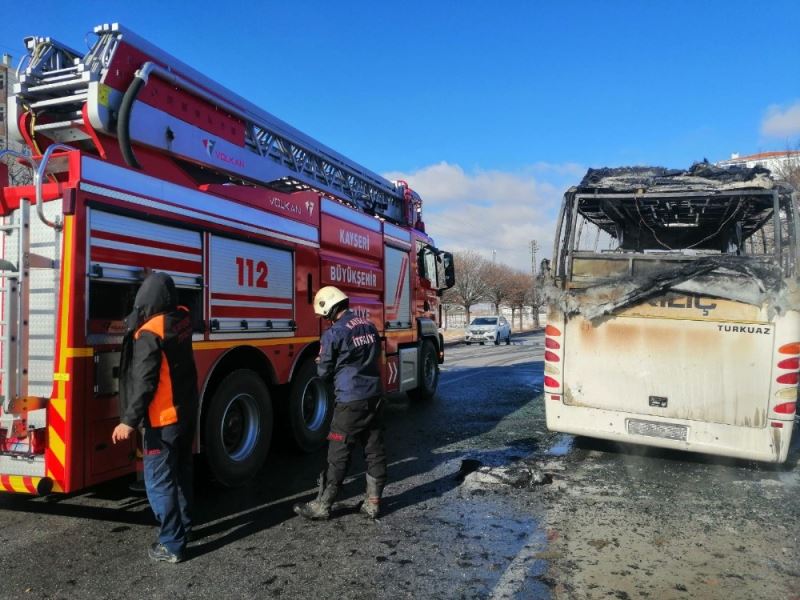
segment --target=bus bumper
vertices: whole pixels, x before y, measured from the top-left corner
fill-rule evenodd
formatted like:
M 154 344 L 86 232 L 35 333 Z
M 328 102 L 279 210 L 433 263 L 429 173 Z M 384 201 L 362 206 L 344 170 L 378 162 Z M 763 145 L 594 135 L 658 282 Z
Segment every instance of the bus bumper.
M 783 463 L 787 459 L 794 422 L 794 415 L 785 420 L 769 419 L 764 427 L 746 427 L 677 419 L 670 419 L 647 415 L 637 416 L 633 414 L 579 406 L 570 406 L 563 403 L 560 395 L 546 393 L 545 398 L 546 419 L 548 430 L 621 442 L 774 463 Z

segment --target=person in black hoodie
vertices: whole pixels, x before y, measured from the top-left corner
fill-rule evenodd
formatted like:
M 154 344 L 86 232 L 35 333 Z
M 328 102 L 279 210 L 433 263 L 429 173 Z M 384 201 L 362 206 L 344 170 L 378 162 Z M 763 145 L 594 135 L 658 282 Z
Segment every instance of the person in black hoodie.
M 191 530 L 192 478 L 192 445 L 198 396 L 197 375 L 192 348 L 192 323 L 188 309 L 177 305 L 177 293 L 173 280 L 165 273 L 152 273 L 145 279 L 136 296 L 132 313 L 125 318 L 126 334 L 123 341 L 120 363 L 120 389 L 121 421 L 112 434 L 113 443 L 129 439 L 139 425 L 143 426 L 143 456 L 145 484 L 148 499 L 160 526 L 158 540 L 147 551 L 152 560 L 174 563 L 183 561 L 187 538 Z

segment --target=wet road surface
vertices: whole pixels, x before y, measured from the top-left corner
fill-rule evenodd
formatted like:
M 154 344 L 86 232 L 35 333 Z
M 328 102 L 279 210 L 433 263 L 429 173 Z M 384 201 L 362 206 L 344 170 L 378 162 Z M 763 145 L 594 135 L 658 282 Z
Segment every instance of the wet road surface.
M 276 448 L 259 478 L 245 489 L 226 491 L 203 486 L 198 490 L 196 542 L 191 543 L 189 561 L 179 565 L 151 564 L 145 552 L 156 531 L 145 499 L 128 491 L 129 480 L 113 482 L 84 493 L 50 500 L 0 496 L 2 597 L 19 598 L 651 598 L 777 598 L 800 600 L 800 491 L 797 435 L 788 467 L 782 468 L 601 442 L 546 432 L 541 395 L 543 339 L 540 333 L 515 336 L 513 345 L 448 347 L 437 399 L 427 404 L 410 403 L 403 394 L 392 398 L 387 408 L 387 443 L 391 470 L 380 520 L 368 522 L 357 511 L 364 490 L 362 461 L 356 460 L 329 522 L 308 523 L 293 515 L 292 503 L 311 499 L 324 454 L 301 456 Z
M 40 499 L 0 496 L 0 524 L 2 596 L 18 598 L 103 598 L 118 597 L 220 598 L 429 598 L 490 597 L 497 588 L 530 598 L 549 593 L 535 576 L 547 566 L 513 562 L 526 546 L 539 546 L 542 533 L 536 513 L 508 501 L 508 489 L 465 491 L 463 481 L 474 464 L 501 466 L 535 453 L 542 441 L 540 406 L 542 339 L 531 334 L 516 338 L 511 346 L 459 346 L 448 348 L 437 399 L 425 404 L 410 403 L 403 394 L 391 398 L 386 414 L 390 480 L 385 492 L 384 513 L 378 522 L 369 522 L 357 512 L 363 492 L 363 461 L 356 460 L 329 522 L 307 523 L 292 513 L 292 503 L 313 498 L 316 477 L 324 462 L 324 453 L 303 457 L 276 448 L 258 480 L 242 490 L 226 491 L 203 486 L 198 490 L 196 540 L 190 547 L 190 559 L 180 565 L 152 564 L 145 550 L 154 539 L 154 524 L 145 498 L 128 492 L 128 480 L 113 482 L 71 497 Z

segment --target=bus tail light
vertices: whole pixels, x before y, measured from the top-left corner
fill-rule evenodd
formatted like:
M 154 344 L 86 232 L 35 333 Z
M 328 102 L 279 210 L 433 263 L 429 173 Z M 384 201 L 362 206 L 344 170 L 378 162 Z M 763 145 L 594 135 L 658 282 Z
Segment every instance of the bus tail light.
M 544 378 L 544 385 L 547 387 L 551 387 L 556 388 L 560 387 L 560 383 L 555 379 L 549 376 L 545 375 Z
M 787 358 L 778 362 L 777 367 L 783 369 L 792 370 L 796 370 L 800 369 L 800 357 L 793 357 L 791 358 Z
M 561 330 L 552 324 L 548 323 L 545 328 L 545 336 L 544 343 L 545 347 L 544 358 L 545 363 L 544 368 L 544 385 L 546 392 L 551 394 L 551 399 L 558 399 L 559 397 L 554 395 L 561 392 L 561 385 L 562 373 L 555 363 L 560 363 L 562 356 L 561 344 L 554 338 L 562 335 Z
M 800 342 L 793 342 L 795 343 L 790 343 L 782 345 L 779 349 L 778 352 L 782 354 L 789 354 L 800 355 Z
M 545 336 L 561 336 L 561 332 L 558 328 L 548 323 L 545 329 Z
M 773 410 L 775 413 L 784 414 L 794 414 L 796 411 L 796 402 L 788 402 L 776 405 Z
M 776 382 L 781 384 L 785 384 L 796 385 L 800 381 L 800 377 L 797 371 L 786 373 L 781 375 L 776 378 Z
M 550 351 L 545 351 L 544 357 L 546 362 L 559 362 L 560 360 L 559 356 L 555 353 Z

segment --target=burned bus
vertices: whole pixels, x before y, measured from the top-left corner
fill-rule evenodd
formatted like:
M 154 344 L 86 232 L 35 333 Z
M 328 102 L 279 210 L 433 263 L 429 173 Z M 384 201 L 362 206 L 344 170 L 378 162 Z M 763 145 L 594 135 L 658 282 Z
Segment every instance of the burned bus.
M 686 171 L 639 167 L 589 170 L 580 184 L 566 192 L 558 222 L 553 259 L 546 287 L 550 307 L 545 338 L 544 400 L 550 430 L 604 439 L 778 463 L 786 461 L 795 418 L 800 360 L 800 300 L 797 283 L 798 233 L 794 190 L 774 179 L 766 168 L 721 168 L 700 162 Z

